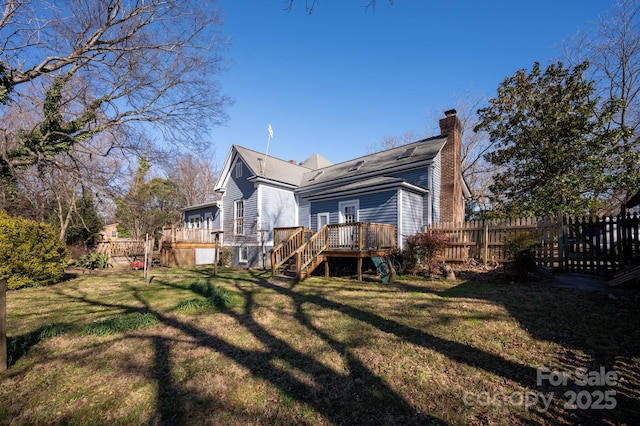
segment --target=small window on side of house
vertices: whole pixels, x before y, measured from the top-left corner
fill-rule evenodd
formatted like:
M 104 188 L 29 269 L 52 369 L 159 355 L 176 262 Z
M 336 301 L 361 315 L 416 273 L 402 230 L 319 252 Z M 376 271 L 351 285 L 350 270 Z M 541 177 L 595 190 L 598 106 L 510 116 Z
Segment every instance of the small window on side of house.
M 235 177 L 237 178 L 241 178 L 242 176 L 242 163 L 239 161 L 238 161 L 235 166 Z
M 239 248 L 239 263 L 247 263 L 248 261 L 248 247 L 244 246 L 243 246 Z
M 243 224 L 244 220 L 244 200 L 236 200 L 234 207 L 234 234 L 239 235 L 244 235 L 244 228 Z

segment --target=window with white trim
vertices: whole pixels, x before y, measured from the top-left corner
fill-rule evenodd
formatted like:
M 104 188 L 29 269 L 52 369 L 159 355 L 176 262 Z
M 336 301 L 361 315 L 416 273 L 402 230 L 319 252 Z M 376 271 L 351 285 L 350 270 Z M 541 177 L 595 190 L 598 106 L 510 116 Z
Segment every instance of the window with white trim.
M 242 163 L 239 161 L 238 161 L 235 166 L 235 177 L 237 178 L 241 178 L 242 176 Z
M 239 249 L 239 259 L 238 257 L 239 263 L 247 263 L 248 261 L 248 247 L 244 246 L 241 246 Z
M 244 225 L 243 227 L 244 219 L 244 200 L 237 200 L 234 204 L 234 235 L 244 235 Z
M 192 229 L 196 228 L 200 228 L 200 219 L 201 219 L 199 215 L 195 216 L 190 216 L 189 219 L 189 228 L 193 228 Z
M 322 227 L 329 224 L 330 218 L 330 213 L 326 212 L 324 213 L 318 213 L 317 218 L 317 226 L 318 230 L 322 229 Z

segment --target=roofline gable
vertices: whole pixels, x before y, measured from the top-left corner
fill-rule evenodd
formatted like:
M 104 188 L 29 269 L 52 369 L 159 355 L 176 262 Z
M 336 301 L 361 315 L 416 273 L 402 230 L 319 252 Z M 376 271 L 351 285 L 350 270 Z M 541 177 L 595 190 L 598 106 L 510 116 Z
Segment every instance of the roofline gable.
M 229 178 L 232 165 L 233 165 L 235 156 L 239 155 L 235 145 L 232 146 L 226 159 L 222 169 L 215 186 L 213 191 L 219 192 L 223 192 Z

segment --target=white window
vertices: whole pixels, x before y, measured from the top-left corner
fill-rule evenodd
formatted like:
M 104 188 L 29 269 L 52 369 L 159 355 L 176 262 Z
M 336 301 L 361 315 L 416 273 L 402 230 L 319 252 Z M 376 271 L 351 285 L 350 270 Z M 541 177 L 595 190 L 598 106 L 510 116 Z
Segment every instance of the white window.
M 244 220 L 244 200 L 235 201 L 234 210 L 234 234 L 239 235 L 244 235 L 244 228 L 243 224 Z
M 200 228 L 200 217 L 199 215 L 197 216 L 190 216 L 189 219 L 189 228 Z
M 211 214 L 205 214 L 205 218 L 204 227 L 206 229 L 211 229 L 212 227 L 212 218 Z
M 318 230 L 319 230 L 326 225 L 330 224 L 329 223 L 330 218 L 330 214 L 327 212 L 323 213 L 319 213 L 317 216 L 317 226 Z
M 111 238 L 117 238 L 118 236 L 117 230 L 112 230 L 111 233 Z
M 248 261 L 248 248 L 245 246 L 243 246 L 239 248 L 239 263 L 247 263 Z
M 242 163 L 239 161 L 238 161 L 235 166 L 235 177 L 237 178 L 241 178 L 242 176 Z

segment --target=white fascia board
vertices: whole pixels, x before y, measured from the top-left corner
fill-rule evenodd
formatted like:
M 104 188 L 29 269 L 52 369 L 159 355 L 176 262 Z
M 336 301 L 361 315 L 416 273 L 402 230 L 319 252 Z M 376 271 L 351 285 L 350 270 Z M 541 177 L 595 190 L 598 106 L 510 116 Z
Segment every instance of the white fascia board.
M 266 178 L 259 176 L 254 175 L 247 178 L 247 180 L 254 183 L 255 187 L 257 187 L 262 184 L 276 188 L 278 187 L 293 191 L 298 188 L 298 186 L 277 181 Z
M 235 155 L 237 152 L 233 145 L 226 159 L 222 169 L 215 186 L 213 191 L 220 192 L 224 192 L 228 180 L 230 176 L 231 170 L 234 160 Z

